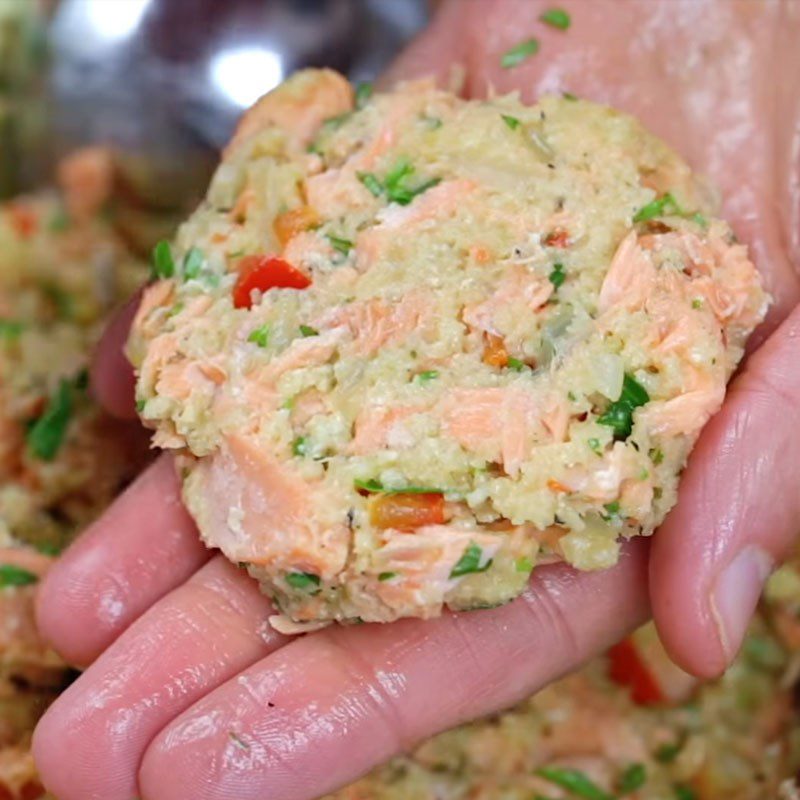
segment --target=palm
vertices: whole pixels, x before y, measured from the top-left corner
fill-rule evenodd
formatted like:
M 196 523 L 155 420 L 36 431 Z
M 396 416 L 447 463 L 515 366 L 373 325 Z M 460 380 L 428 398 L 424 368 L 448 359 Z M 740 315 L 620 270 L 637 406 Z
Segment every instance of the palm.
M 46 781 L 62 800 L 92 797 L 119 800 L 141 793 L 150 800 L 165 798 L 305 798 L 317 796 L 433 731 L 511 704 L 621 637 L 647 615 L 647 546 L 630 547 L 617 567 L 605 573 L 579 575 L 561 566 L 538 569 L 524 597 L 502 609 L 423 622 L 408 620 L 393 625 L 333 628 L 289 642 L 264 625 L 271 610 L 252 582 L 218 556 L 209 558 L 181 506 L 171 467 L 163 459 L 138 481 L 55 569 L 40 595 L 42 629 L 70 659 L 93 666 L 55 705 L 36 734 L 35 750 Z M 707 172 L 725 192 L 727 214 L 754 251 L 776 301 L 768 326 L 773 329 L 799 301 L 800 282 L 790 263 L 798 254 L 796 163 L 792 164 L 789 113 L 800 120 L 800 89 L 771 84 L 772 66 L 800 57 L 791 47 L 800 25 L 782 5 L 665 0 L 658 2 L 572 2 L 573 29 L 564 34 L 536 23 L 540 5 L 526 0 L 453 0 L 426 35 L 398 62 L 390 77 L 435 73 L 446 80 L 453 60 L 464 61 L 469 94 L 519 89 L 528 100 L 545 91 L 566 90 L 630 110 Z M 710 596 L 721 569 L 744 549 L 756 547 L 776 558 L 786 549 L 800 508 L 779 480 L 798 468 L 797 422 L 790 424 L 800 396 L 800 376 L 792 367 L 800 325 L 796 311 L 755 358 L 704 435 L 686 476 L 680 505 L 664 526 L 649 557 L 650 592 L 659 627 L 676 660 L 705 675 L 719 671 L 738 644 L 736 630 L 723 637 Z M 499 68 L 500 53 L 530 34 L 542 40 L 541 53 L 512 71 Z M 129 390 L 112 368 L 119 337 L 106 342 L 99 387 L 107 399 Z M 756 598 L 744 592 L 740 616 L 745 618 Z M 776 421 L 775 404 L 785 402 L 785 431 Z

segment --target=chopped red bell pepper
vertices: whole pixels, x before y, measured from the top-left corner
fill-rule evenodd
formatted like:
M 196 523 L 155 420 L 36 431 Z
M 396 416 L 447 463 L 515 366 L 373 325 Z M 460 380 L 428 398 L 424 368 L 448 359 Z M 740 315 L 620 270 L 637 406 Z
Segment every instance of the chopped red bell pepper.
M 239 276 L 233 291 L 233 300 L 235 308 L 250 308 L 252 304 L 252 291 L 257 290 L 264 292 L 273 288 L 283 288 L 304 289 L 311 285 L 311 280 L 302 272 L 283 259 L 264 255 L 249 255 L 242 258 L 237 265 Z
M 561 248 L 567 248 L 570 241 L 569 232 L 563 229 L 557 228 L 546 235 L 544 239 L 544 245 L 548 247 Z
M 369 514 L 371 523 L 379 528 L 392 528 L 405 529 L 419 527 L 425 525 L 442 524 L 446 521 L 445 502 L 443 496 L 437 493 L 408 494 L 398 493 L 389 495 L 376 495 L 370 501 Z
M 657 681 L 640 656 L 635 643 L 628 637 L 612 647 L 608 652 L 610 678 L 618 684 L 629 687 L 631 691 L 631 696 L 635 703 L 642 705 L 652 705 L 664 702 L 665 698 Z
M 20 203 L 15 203 L 8 208 L 9 221 L 15 232 L 21 239 L 28 239 L 36 232 L 38 225 L 38 219 L 35 211 L 27 205 Z

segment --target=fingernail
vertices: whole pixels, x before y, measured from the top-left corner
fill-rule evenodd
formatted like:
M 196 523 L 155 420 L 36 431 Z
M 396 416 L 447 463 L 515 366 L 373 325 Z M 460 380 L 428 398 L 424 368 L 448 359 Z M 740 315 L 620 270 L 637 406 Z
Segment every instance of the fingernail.
M 720 640 L 727 659 L 731 660 L 739 650 L 757 604 L 765 582 L 774 566 L 772 557 L 765 551 L 755 546 L 748 546 L 737 555 L 723 570 L 716 579 L 710 599 L 711 608 L 717 624 Z

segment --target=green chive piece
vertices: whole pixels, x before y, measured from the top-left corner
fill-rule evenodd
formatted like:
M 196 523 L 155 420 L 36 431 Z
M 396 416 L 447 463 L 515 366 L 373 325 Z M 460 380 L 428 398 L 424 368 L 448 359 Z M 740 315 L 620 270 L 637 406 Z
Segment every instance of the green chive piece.
M 307 590 L 320 585 L 320 577 L 312 573 L 299 572 L 287 573 L 284 580 L 293 588 Z
M 27 444 L 32 454 L 43 461 L 52 461 L 62 444 L 64 439 L 73 408 L 72 385 L 67 379 L 62 379 L 56 392 L 50 399 L 44 412 L 31 427 L 27 434 Z
M 659 747 L 655 753 L 655 759 L 661 763 L 671 763 L 681 751 L 682 745 L 678 743 L 674 743 L 670 744 L 665 744 Z
M 655 199 L 638 210 L 632 219 L 634 223 L 645 221 L 667 214 L 675 214 L 679 215 L 683 213 L 672 194 L 668 192 L 659 198 Z
M 333 248 L 344 255 L 348 255 L 354 246 L 353 242 L 347 239 L 330 234 L 327 234 L 327 238 Z
M 3 339 L 7 341 L 14 341 L 19 338 L 24 328 L 23 324 L 17 321 L 0 319 L 0 339 Z
M 588 445 L 593 451 L 599 455 L 602 451 L 601 441 L 596 437 L 592 437 L 587 440 Z
M 630 375 L 625 373 L 622 392 L 618 400 L 610 404 L 606 410 L 596 421 L 600 424 L 611 427 L 614 431 L 615 440 L 626 440 L 632 431 L 633 419 L 633 413 L 635 409 L 646 404 L 650 399 L 649 395 L 644 387 L 640 384 Z
M 566 101 L 574 102 L 579 100 L 578 96 L 568 91 L 564 91 L 562 94 L 563 99 L 568 100 Z
M 374 88 L 372 82 L 360 82 L 357 86 L 354 94 L 355 104 L 356 108 L 360 110 L 366 105 L 373 95 Z
M 518 118 L 511 115 L 501 114 L 501 116 L 506 125 L 512 130 L 516 130 L 520 126 L 521 122 Z
M 539 18 L 541 22 L 563 31 L 568 30 L 571 24 L 571 19 L 569 13 L 563 9 L 559 8 L 552 8 L 542 13 Z
M 262 325 L 251 332 L 248 336 L 247 341 L 256 344 L 258 347 L 263 348 L 267 347 L 269 340 L 269 335 L 270 331 L 268 325 Z
M 458 562 L 455 564 L 450 573 L 450 579 L 460 577 L 468 574 L 484 572 L 490 568 L 492 561 L 490 558 L 483 566 L 479 566 L 482 556 L 482 550 L 478 545 L 471 543 L 465 550 Z
M 296 456 L 303 457 L 307 455 L 308 451 L 308 441 L 307 437 L 302 436 L 295 439 L 292 444 L 292 453 Z
M 539 49 L 539 44 L 538 40 L 534 38 L 530 38 L 514 46 L 504 53 L 501 58 L 501 64 L 502 68 L 507 69 L 515 67 L 522 63 L 527 59 L 537 53 Z
M 320 333 L 314 328 L 305 324 L 301 324 L 299 327 L 300 332 L 303 337 L 307 337 L 316 336 Z
M 664 459 L 664 453 L 660 448 L 656 448 L 649 451 L 649 455 L 653 464 L 658 465 L 662 463 Z
M 395 577 L 396 577 L 397 573 L 389 571 L 387 572 L 381 572 L 378 576 L 378 580 L 382 582 L 390 580 Z
M 375 479 L 370 479 L 366 480 L 360 479 L 354 479 L 354 486 L 357 490 L 361 490 L 370 493 L 379 493 L 385 491 L 381 482 Z
M 524 556 L 517 559 L 515 563 L 515 568 L 517 572 L 526 573 L 530 573 L 534 566 L 533 561 L 528 557 Z
M 414 378 L 421 384 L 425 384 L 429 382 L 438 378 L 440 374 L 438 370 L 429 370 L 418 373 Z
M 697 795 L 690 787 L 683 785 L 676 785 L 674 788 L 676 800 L 697 800 Z
M 514 371 L 521 372 L 529 366 L 523 361 L 514 357 L 509 357 L 507 363 L 508 368 Z
M 38 576 L 29 571 L 12 564 L 0 564 L 0 588 L 25 586 L 33 584 L 38 581 Z
M 142 413 L 146 405 L 147 401 L 146 399 L 139 399 L 135 401 L 135 406 L 137 413 Z
M 703 302 L 701 298 L 694 298 L 692 301 L 691 305 L 693 309 L 697 310 L 702 309 L 703 305 Z
M 583 772 L 573 769 L 548 766 L 537 769 L 536 774 L 543 778 L 577 796 L 589 800 L 614 800 L 614 798 L 599 787 Z
M 354 479 L 354 486 L 356 489 L 370 493 L 383 493 L 388 495 L 401 494 L 444 494 L 442 489 L 433 487 L 412 485 L 395 488 L 386 487 L 379 481 L 375 479 L 361 480 L 363 479 Z
M 436 130 L 442 127 L 443 122 L 440 118 L 436 117 L 423 116 L 422 118 L 430 130 Z
M 695 212 L 695 213 L 691 215 L 690 219 L 705 229 L 708 225 L 708 221 L 704 215 L 699 212 Z
M 358 179 L 373 196 L 380 197 L 383 192 L 383 188 L 378 178 L 373 173 L 361 172 L 356 173 Z
M 605 510 L 607 511 L 609 515 L 615 515 L 619 513 L 620 509 L 620 504 L 618 500 L 609 503 L 604 505 Z
M 184 280 L 189 280 L 197 278 L 201 271 L 204 261 L 204 256 L 203 251 L 196 247 L 192 247 L 186 253 L 183 260 L 182 271 Z
M 152 277 L 164 279 L 172 277 L 175 272 L 175 266 L 169 241 L 161 240 L 155 245 L 152 255 Z
M 622 795 L 629 794 L 639 789 L 646 783 L 647 777 L 646 767 L 640 763 L 634 763 L 627 767 L 619 778 L 618 785 L 618 793 Z
M 559 263 L 555 263 L 553 269 L 548 277 L 553 286 L 557 289 L 563 284 L 566 278 L 566 274 L 564 271 L 563 264 Z

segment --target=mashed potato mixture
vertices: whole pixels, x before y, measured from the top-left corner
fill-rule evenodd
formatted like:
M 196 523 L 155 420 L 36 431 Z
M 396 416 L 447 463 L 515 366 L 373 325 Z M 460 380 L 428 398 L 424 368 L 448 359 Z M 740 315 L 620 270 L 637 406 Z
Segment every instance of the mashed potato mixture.
M 128 348 L 138 373 L 137 400 L 142 419 L 156 430 L 154 444 L 179 452 L 186 501 L 205 540 L 256 576 L 288 622 L 379 621 L 497 605 L 519 594 L 535 564 L 560 559 L 587 571 L 615 564 L 622 539 L 652 533 L 675 501 L 679 474 L 702 427 L 723 401 L 726 382 L 741 357 L 746 338 L 763 317 L 768 302 L 754 267 L 726 223 L 711 216 L 706 194 L 681 159 L 627 115 L 568 96 L 525 107 L 515 95 L 468 102 L 423 81 L 373 96 L 330 71 L 305 71 L 293 77 L 247 112 L 200 207 L 181 228 L 173 245 L 163 242 L 155 250 L 156 281 L 145 294 Z

